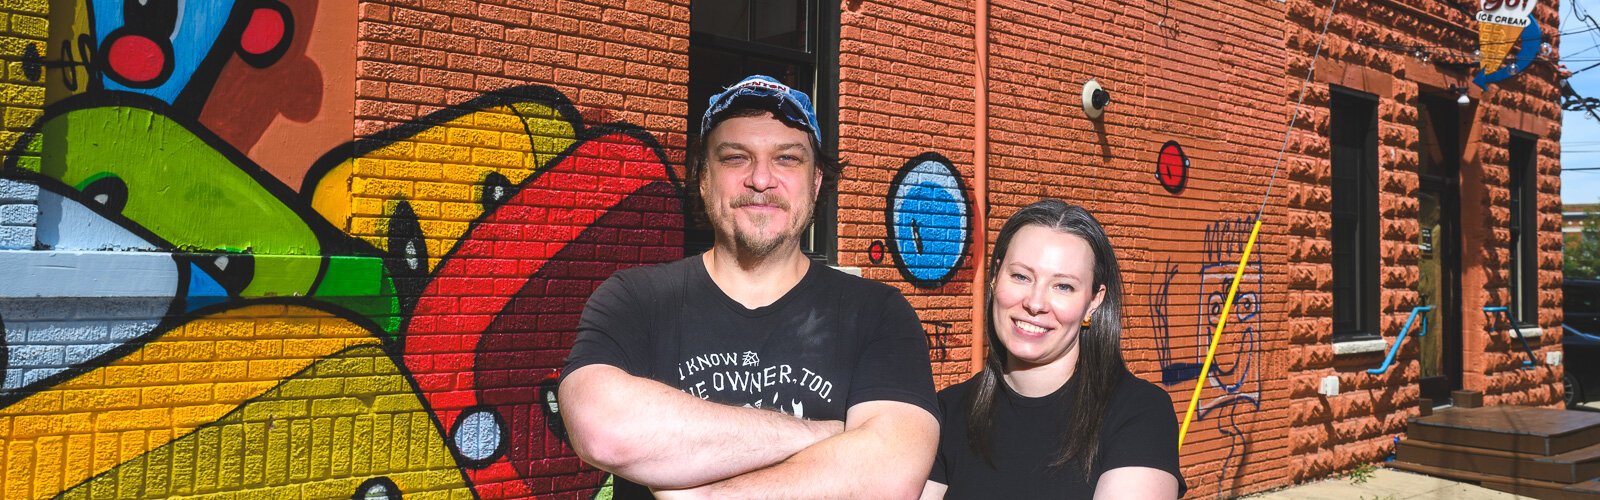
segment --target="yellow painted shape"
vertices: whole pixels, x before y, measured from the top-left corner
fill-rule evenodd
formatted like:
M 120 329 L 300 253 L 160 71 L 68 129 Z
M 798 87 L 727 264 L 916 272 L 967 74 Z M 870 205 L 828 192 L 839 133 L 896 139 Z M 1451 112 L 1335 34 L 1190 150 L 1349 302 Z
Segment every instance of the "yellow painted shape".
M 517 103 L 475 111 L 343 163 L 328 172 L 312 190 L 312 208 L 346 233 L 372 241 L 379 249 L 387 250 L 387 222 L 399 200 L 407 200 L 413 205 L 449 203 L 451 210 L 416 210 L 429 251 L 429 270 L 438 267 L 444 249 L 453 248 L 466 231 L 469 222 L 482 216 L 481 184 L 488 173 L 499 173 L 513 185 L 520 184 L 538 170 L 549 166 L 553 160 L 576 142 L 574 126 L 553 108 L 534 103 Z M 373 218 L 367 213 L 357 214 L 353 207 L 371 206 L 373 200 L 381 201 L 384 207 L 380 218 Z
M 181 325 L 114 361 L 34 394 L 0 410 L 0 443 L 4 443 L 6 473 L 0 498 L 50 498 L 71 486 L 194 432 L 279 386 L 287 378 L 329 355 L 354 346 L 380 344 L 377 334 L 328 312 L 299 306 L 255 305 L 219 312 Z M 45 471 L 44 463 L 69 464 Z M 62 442 L 86 444 L 82 446 L 61 446 Z
M 357 346 L 332 355 L 284 380 L 282 384 L 196 431 L 135 458 L 66 491 L 62 498 L 146 497 L 238 493 L 260 498 L 349 498 L 369 479 L 383 477 L 393 482 L 402 497 L 473 498 L 464 478 L 435 422 L 393 360 L 376 346 Z
M 48 46 L 46 58 L 52 61 L 70 60 L 79 63 L 84 62 L 85 58 L 78 48 L 78 40 L 82 37 L 93 38 L 88 13 L 89 9 L 84 0 L 49 1 L 48 15 L 50 35 L 48 43 L 40 43 Z M 46 104 L 54 103 L 71 96 L 88 92 L 91 73 L 84 65 L 74 65 L 68 68 L 46 68 L 46 75 L 43 79 L 46 86 Z M 65 71 L 73 75 L 72 81 L 76 83 L 76 88 L 70 89 L 66 86 L 68 79 L 62 77 Z M 61 54 L 62 47 L 70 47 L 71 54 Z
M 1517 41 L 1524 27 L 1484 22 L 1479 22 L 1479 30 L 1480 59 L 1482 66 L 1482 74 L 1489 74 L 1498 70 L 1503 64 L 1505 58 Z
M 346 159 L 321 178 L 311 194 L 312 208 L 335 226 L 346 232 L 350 231 L 349 222 L 352 212 L 350 181 L 354 166 L 352 160 Z

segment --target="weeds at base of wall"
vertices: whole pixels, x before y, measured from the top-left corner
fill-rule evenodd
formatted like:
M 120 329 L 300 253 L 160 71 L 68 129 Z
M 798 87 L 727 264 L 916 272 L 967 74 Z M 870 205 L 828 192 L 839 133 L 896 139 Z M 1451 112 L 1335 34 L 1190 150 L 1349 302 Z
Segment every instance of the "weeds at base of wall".
M 1344 477 L 1352 482 L 1352 484 L 1364 484 L 1373 477 L 1378 467 L 1372 463 L 1362 463 L 1344 475 Z

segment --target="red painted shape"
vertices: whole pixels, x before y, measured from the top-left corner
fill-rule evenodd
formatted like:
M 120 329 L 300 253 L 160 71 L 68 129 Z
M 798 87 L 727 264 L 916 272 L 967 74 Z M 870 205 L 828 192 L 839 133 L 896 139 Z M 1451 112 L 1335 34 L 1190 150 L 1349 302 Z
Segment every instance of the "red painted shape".
M 868 253 L 869 259 L 874 263 L 881 263 L 885 256 L 885 245 L 880 241 L 875 241 L 869 246 Z
M 161 76 L 168 61 L 159 44 L 150 38 L 137 35 L 128 35 L 115 38 L 107 49 L 106 59 L 109 69 L 124 80 L 139 83 L 149 82 Z
M 661 203 L 678 195 L 656 151 L 633 137 L 620 134 L 586 141 L 472 226 L 456 249 L 444 259 L 419 300 L 419 306 L 404 335 L 404 362 L 443 429 L 452 430 L 462 411 L 471 408 L 492 407 L 506 427 L 508 448 L 490 463 L 463 465 L 480 499 L 514 498 L 598 488 L 605 473 L 581 465 L 569 447 L 547 429 L 537 384 L 559 370 L 574 337 L 577 319 L 588 293 L 617 268 L 681 258 L 682 251 L 652 253 L 656 258 L 620 262 L 594 248 L 626 240 L 625 231 L 647 229 L 654 233 L 683 233 L 683 219 L 676 204 Z M 629 165 L 624 177 L 608 177 L 597 183 L 593 172 L 616 169 L 619 164 Z M 673 207 L 671 215 L 657 214 L 659 207 Z
M 1157 176 L 1159 181 L 1167 191 L 1176 194 L 1184 188 L 1187 178 L 1189 163 L 1186 156 L 1176 141 L 1168 141 L 1160 150 L 1157 163 Z
M 266 8 L 257 8 L 251 14 L 250 20 L 243 32 L 240 41 L 240 48 L 245 52 L 256 55 L 264 54 L 273 50 L 282 42 L 286 32 L 286 24 L 281 12 Z

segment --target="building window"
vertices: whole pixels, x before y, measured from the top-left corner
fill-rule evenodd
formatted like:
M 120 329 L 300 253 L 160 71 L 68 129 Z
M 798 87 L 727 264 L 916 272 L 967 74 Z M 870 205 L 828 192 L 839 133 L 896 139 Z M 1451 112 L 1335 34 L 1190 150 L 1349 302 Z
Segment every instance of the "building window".
M 1377 103 L 1376 96 L 1332 86 L 1330 109 L 1330 130 L 1332 185 L 1331 238 L 1332 242 L 1333 333 L 1336 341 L 1376 337 L 1379 333 L 1378 200 Z
M 1512 304 L 1510 309 L 1516 323 L 1520 326 L 1538 326 L 1538 277 L 1537 170 L 1536 137 L 1519 132 L 1512 132 L 1509 145 L 1510 237 L 1511 254 L 1510 283 Z
M 764 74 L 811 95 L 816 109 L 824 149 L 830 154 L 837 152 L 838 3 L 818 0 L 695 0 L 691 4 L 691 31 L 689 53 L 688 122 L 690 145 L 698 144 L 699 122 L 712 95 L 752 74 Z M 813 224 L 802 238 L 802 250 L 815 260 L 831 264 L 835 260 L 837 188 L 831 183 L 822 186 Z M 687 249 L 692 255 L 712 246 L 712 230 L 701 220 L 692 225 L 686 236 Z

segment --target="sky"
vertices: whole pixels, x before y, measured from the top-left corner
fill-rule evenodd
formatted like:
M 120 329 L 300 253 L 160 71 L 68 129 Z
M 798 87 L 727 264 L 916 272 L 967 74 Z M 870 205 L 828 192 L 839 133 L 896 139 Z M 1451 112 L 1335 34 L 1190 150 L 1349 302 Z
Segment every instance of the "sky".
M 1600 170 L 1584 171 L 1571 171 L 1578 168 L 1600 168 L 1600 122 L 1584 111 L 1565 111 L 1563 117 L 1561 159 L 1563 170 L 1561 182 L 1563 204 L 1592 203 L 1600 202 Z M 1591 28 L 1588 24 L 1576 17 L 1579 12 L 1588 13 L 1600 25 L 1600 0 L 1560 0 L 1561 32 L 1570 33 L 1561 37 L 1560 44 L 1561 61 L 1570 71 L 1579 71 L 1568 81 L 1574 90 L 1583 97 L 1600 98 L 1600 66 L 1583 69 L 1600 63 L 1600 31 L 1577 32 Z M 1595 113 L 1600 116 L 1600 108 Z

